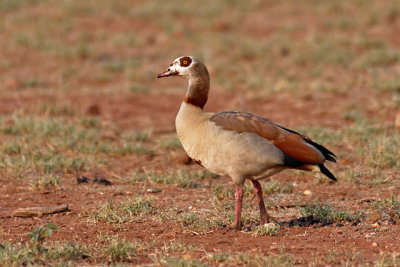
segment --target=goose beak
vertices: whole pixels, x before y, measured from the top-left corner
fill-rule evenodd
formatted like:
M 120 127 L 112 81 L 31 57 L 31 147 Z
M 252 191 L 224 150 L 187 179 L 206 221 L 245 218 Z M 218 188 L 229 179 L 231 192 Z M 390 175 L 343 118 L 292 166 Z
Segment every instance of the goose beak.
M 178 71 L 174 70 L 171 68 L 169 68 L 169 69 L 157 75 L 157 79 L 158 78 L 173 76 L 178 75 L 179 73 Z

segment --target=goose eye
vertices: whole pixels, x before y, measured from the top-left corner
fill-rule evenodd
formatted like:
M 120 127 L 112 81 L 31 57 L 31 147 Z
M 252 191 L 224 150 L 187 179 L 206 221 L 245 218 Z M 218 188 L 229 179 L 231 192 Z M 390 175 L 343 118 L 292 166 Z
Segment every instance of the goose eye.
M 184 67 L 188 67 L 192 62 L 192 59 L 189 57 L 184 57 L 179 59 L 180 66 Z

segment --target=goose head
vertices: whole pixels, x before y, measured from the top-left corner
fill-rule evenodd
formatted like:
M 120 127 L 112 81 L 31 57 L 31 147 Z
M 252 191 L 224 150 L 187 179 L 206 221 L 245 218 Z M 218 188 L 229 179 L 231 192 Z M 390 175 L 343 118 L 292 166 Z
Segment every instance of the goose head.
M 185 76 L 189 78 L 194 77 L 202 76 L 206 73 L 208 74 L 207 70 L 204 64 L 202 63 L 197 59 L 191 56 L 184 56 L 176 58 L 167 70 L 157 75 L 157 79 L 158 78 L 173 76 Z
M 210 80 L 208 72 L 206 66 L 202 62 L 195 58 L 191 56 L 183 56 L 174 60 L 173 62 L 167 70 L 157 75 L 157 79 L 158 78 L 173 76 L 185 76 L 188 80 L 188 88 L 185 95 L 184 102 L 191 104 L 202 109 L 206 103 L 208 98 L 208 93 L 210 85 Z

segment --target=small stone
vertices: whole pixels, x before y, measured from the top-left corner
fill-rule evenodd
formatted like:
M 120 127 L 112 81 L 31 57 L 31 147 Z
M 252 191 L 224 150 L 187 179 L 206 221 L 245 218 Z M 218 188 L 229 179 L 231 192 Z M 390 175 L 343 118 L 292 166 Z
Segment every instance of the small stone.
M 373 247 L 377 247 L 378 246 L 376 242 L 373 242 L 372 245 Z
M 147 189 L 147 192 L 150 193 L 158 193 L 162 192 L 162 190 L 157 188 L 151 188 Z
M 311 196 L 313 194 L 310 190 L 306 190 L 302 193 L 306 196 Z
M 379 228 L 380 227 L 379 223 L 375 223 L 370 226 L 373 228 Z

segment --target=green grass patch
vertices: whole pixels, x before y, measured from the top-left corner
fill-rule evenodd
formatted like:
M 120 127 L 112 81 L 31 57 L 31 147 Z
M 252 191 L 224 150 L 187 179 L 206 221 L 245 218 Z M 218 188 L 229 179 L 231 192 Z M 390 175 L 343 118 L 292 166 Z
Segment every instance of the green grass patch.
M 211 221 L 210 221 L 199 215 L 194 212 L 183 212 L 178 214 L 177 221 L 178 222 L 182 225 L 182 227 L 193 229 L 210 229 L 212 225 Z
M 60 188 L 61 186 L 61 181 L 60 177 L 51 175 L 45 175 L 35 179 L 32 181 L 30 186 L 32 190 L 43 191 L 54 191 Z
M 356 60 L 354 64 L 355 64 L 356 68 L 362 69 L 366 69 L 376 67 L 386 67 L 391 65 L 398 64 L 400 61 L 400 52 L 399 52 L 395 50 L 391 50 L 386 48 L 387 49 L 372 49 L 365 52 L 361 57 Z
M 13 244 L 0 239 L 0 266 L 26 266 L 41 265 L 49 260 L 58 259 L 69 260 L 66 253 L 59 253 L 55 252 L 55 248 L 51 245 L 47 244 L 47 240 L 51 237 L 54 230 L 60 230 L 57 226 L 49 222 L 47 225 L 37 227 L 27 234 L 32 239 L 24 244 L 19 243 Z M 60 247 L 56 250 L 60 252 L 64 250 Z
M 387 211 L 393 216 L 398 219 L 400 219 L 400 195 L 396 197 L 397 196 L 393 195 L 389 198 L 377 201 L 373 203 L 373 208 L 374 208 L 380 211 L 386 210 Z
M 104 254 L 109 258 L 107 259 L 111 262 L 115 262 L 128 261 L 137 256 L 138 255 L 137 248 L 129 242 L 124 239 L 121 239 L 116 236 L 107 241 L 109 242 L 108 243 L 104 249 Z
M 36 255 L 28 245 L 19 243 L 15 244 L 10 243 L 4 240 L 0 240 L 0 265 L 5 266 L 16 266 L 29 265 L 33 265 L 36 260 Z
M 33 251 L 38 255 L 42 253 L 47 251 L 47 247 L 46 249 L 43 244 L 44 243 L 46 239 L 51 237 L 54 230 L 58 231 L 59 227 L 52 223 L 49 223 L 45 226 L 40 226 L 36 228 L 35 228 L 27 235 L 32 238 L 31 239 L 32 251 Z
M 91 252 L 87 245 L 75 243 L 71 241 L 69 241 L 65 243 L 58 242 L 51 245 L 49 249 L 48 254 L 46 258 L 49 260 L 57 260 L 77 262 L 91 257 Z
M 304 207 L 300 207 L 299 210 L 301 215 L 305 217 L 313 216 L 316 219 L 335 222 L 339 222 L 350 221 L 354 219 L 358 215 L 351 215 L 346 211 L 341 210 L 337 210 L 331 206 L 327 204 L 323 204 L 317 203 L 319 204 L 312 205 L 308 205 Z
M 82 216 L 91 218 L 95 222 L 100 221 L 104 221 L 113 224 L 120 224 L 142 219 L 147 216 L 152 215 L 155 211 L 155 207 L 153 203 L 153 199 L 149 197 L 139 196 L 133 199 L 128 199 L 116 205 L 113 201 L 108 201 L 100 206 L 96 209 L 92 211 L 82 212 Z
M 202 210 L 198 211 L 194 211 L 190 209 L 187 211 L 180 208 L 173 207 L 168 209 L 161 212 L 160 217 L 162 221 L 170 221 L 174 223 L 178 223 L 182 227 L 189 230 L 197 232 L 204 232 L 216 227 L 221 227 L 227 224 L 223 220 L 223 216 L 215 209 L 211 211 L 210 210 L 204 211 Z
M 263 194 L 269 196 L 267 195 L 280 194 L 291 194 L 293 191 L 293 185 L 289 183 L 288 184 L 284 184 L 278 183 L 274 181 L 269 181 L 265 183 L 262 183 L 262 186 Z
M 165 256 L 157 256 L 152 258 L 152 259 L 154 263 L 155 264 L 159 266 L 176 267 L 200 267 L 207 266 L 201 262 L 197 260 L 185 259 L 181 257 Z
M 171 240 L 169 241 L 164 243 L 164 244 L 161 248 L 161 252 L 166 253 L 175 253 L 180 252 L 180 253 L 192 251 L 196 249 L 196 246 L 192 244 L 189 244 L 187 245 L 177 240 Z
M 29 243 L 22 244 L 20 243 L 13 244 L 0 239 L 0 262 L 1 266 L 27 266 L 46 265 L 50 264 L 56 266 L 71 266 L 93 264 L 98 264 L 106 262 L 110 263 L 131 262 L 138 254 L 138 250 L 136 246 L 136 242 L 129 242 L 125 239 L 114 236 L 108 236 L 101 239 L 101 243 L 94 244 L 81 244 L 70 241 L 64 242 L 46 243 L 46 248 L 42 247 L 41 253 L 37 253 L 34 247 Z
M 5 140 L 0 148 L 3 153 L 0 153 L 0 166 L 9 173 L 15 176 L 24 176 L 24 174 L 32 171 L 39 174 L 51 174 L 68 173 L 87 170 L 93 166 L 97 166 L 106 164 L 110 156 L 121 156 L 134 154 L 143 155 L 149 155 L 154 153 L 153 150 L 144 144 L 150 133 L 147 131 L 137 131 L 124 133 L 112 136 L 114 138 L 108 138 L 107 130 L 101 126 L 96 118 L 86 117 L 79 120 L 74 118 L 70 119 L 59 117 L 35 116 L 25 116 L 13 115 L 11 116 L 0 117 L 0 134 Z
M 299 261 L 295 259 L 293 255 L 289 254 L 281 253 L 277 255 L 271 255 L 257 254 L 246 252 L 238 252 L 234 253 L 230 252 L 221 252 L 217 253 L 211 253 L 207 254 L 207 257 L 212 263 L 221 265 L 234 266 L 266 266 L 270 267 L 275 266 L 293 266 L 299 263 Z

